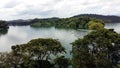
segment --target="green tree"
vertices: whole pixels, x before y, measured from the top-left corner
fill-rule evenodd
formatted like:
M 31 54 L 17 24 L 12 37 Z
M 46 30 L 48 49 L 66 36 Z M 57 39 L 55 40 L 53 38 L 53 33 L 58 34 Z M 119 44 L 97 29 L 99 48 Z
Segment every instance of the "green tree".
M 9 28 L 7 23 L 5 22 L 7 21 L 4 21 L 0 20 L 0 35 L 6 34 L 8 32 L 8 28 Z
M 34 39 L 30 41 L 26 44 L 16 45 L 17 46 L 12 46 L 12 50 L 15 56 L 19 56 L 22 58 L 23 64 L 24 62 L 26 67 L 30 66 L 28 65 L 32 63 L 29 62 L 35 60 L 35 63 L 36 61 L 38 65 L 34 65 L 38 68 L 40 67 L 44 67 L 47 68 L 45 67 L 50 66 L 45 64 L 49 63 L 50 54 L 51 55 L 57 55 L 63 53 L 65 53 L 65 50 L 62 46 L 58 40 L 54 39 L 44 39 L 40 38 L 38 39 Z M 43 62 L 48 62 L 46 63 L 41 63 Z
M 101 30 L 94 31 L 85 36 L 84 37 L 83 39 L 79 39 L 72 43 L 73 44 L 72 49 L 73 58 L 72 59 L 72 63 L 74 68 L 113 68 L 118 65 L 117 64 L 117 63 L 120 59 L 119 53 L 120 47 L 120 35 L 112 30 L 113 29 L 99 29 Z
M 13 67 L 14 68 L 19 68 L 16 66 L 19 66 L 22 62 L 21 61 L 21 57 L 19 56 L 15 56 L 11 53 L 5 53 L 7 52 L 3 53 L 5 52 L 1 53 L 0 54 L 0 68 L 9 68 Z
M 69 63 L 69 59 L 64 57 L 65 56 L 59 56 L 61 57 L 56 57 L 58 58 L 54 59 L 55 64 L 60 68 L 68 68 L 70 61 Z
M 47 26 L 45 27 L 54 26 L 60 28 L 71 28 L 78 29 L 79 28 L 86 29 L 86 25 L 90 20 L 90 18 L 86 17 L 82 16 L 84 17 L 74 17 L 68 18 L 64 18 L 58 19 L 60 18 L 55 18 L 41 19 L 33 19 L 31 22 L 31 26 L 34 27 L 42 27 Z
M 102 22 L 96 21 L 91 21 L 86 25 L 88 25 L 88 29 L 96 30 L 100 29 L 103 29 L 104 28 L 104 24 Z
M 9 28 L 7 23 L 5 22 L 7 21 L 4 21 L 0 20 L 0 30 L 3 29 L 8 29 Z

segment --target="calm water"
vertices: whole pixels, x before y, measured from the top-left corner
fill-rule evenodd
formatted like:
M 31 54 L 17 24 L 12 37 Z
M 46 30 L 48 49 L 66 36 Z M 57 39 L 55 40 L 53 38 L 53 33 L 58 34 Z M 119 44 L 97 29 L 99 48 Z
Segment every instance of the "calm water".
M 65 47 L 67 52 L 69 52 L 71 49 L 71 45 L 69 44 L 75 40 L 75 39 L 80 38 L 81 38 L 89 32 L 87 31 L 82 30 L 80 31 L 81 30 L 66 29 L 58 29 L 53 27 L 47 28 L 33 28 L 29 26 L 10 26 L 10 27 L 7 34 L 1 35 L 0 38 L 0 52 L 4 52 L 8 51 L 7 52 L 11 51 L 11 47 L 12 45 L 21 44 L 25 43 L 31 40 L 31 39 L 40 38 L 50 38 L 59 39 L 59 40 L 64 47 Z M 68 53 L 67 55 L 69 55 Z
M 111 28 L 115 29 L 116 32 L 120 33 L 120 23 L 107 23 L 105 27 L 107 28 Z
M 40 38 L 50 38 L 59 39 L 59 40 L 64 47 L 65 47 L 68 52 L 71 50 L 71 46 L 70 43 L 74 41 L 78 38 L 81 38 L 85 35 L 89 33 L 89 31 L 83 30 L 66 29 L 58 29 L 53 27 L 47 28 L 33 28 L 29 26 L 10 26 L 10 27 L 7 33 L 5 34 L 0 34 L 0 52 L 4 52 L 8 51 L 7 52 L 11 51 L 11 47 L 12 45 L 21 44 L 25 43 L 31 40 L 31 39 Z M 117 31 L 119 34 L 120 32 L 120 23 L 113 24 L 109 23 L 111 24 L 106 24 L 106 28 L 114 28 L 116 32 Z M 69 55 L 68 53 L 67 55 Z

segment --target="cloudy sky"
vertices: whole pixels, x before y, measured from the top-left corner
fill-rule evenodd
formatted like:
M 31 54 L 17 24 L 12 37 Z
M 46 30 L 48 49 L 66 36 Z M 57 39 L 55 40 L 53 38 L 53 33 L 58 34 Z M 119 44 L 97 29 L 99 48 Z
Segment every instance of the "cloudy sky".
M 5 20 L 22 19 L 40 18 L 55 17 L 70 17 L 74 15 L 81 14 L 87 14 L 85 13 L 92 14 L 90 13 L 95 14 L 112 15 L 120 15 L 120 0 L 0 0 L 0 19 Z

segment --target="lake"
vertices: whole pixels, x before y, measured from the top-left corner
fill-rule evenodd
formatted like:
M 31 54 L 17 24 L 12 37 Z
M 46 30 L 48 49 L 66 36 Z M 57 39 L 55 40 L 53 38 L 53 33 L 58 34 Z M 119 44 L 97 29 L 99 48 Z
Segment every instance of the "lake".
M 69 53 L 70 50 L 71 52 L 72 47 L 71 47 L 72 45 L 70 43 L 74 42 L 76 39 L 81 38 L 85 35 L 89 33 L 91 31 L 86 30 L 82 30 L 81 28 L 81 30 L 67 29 L 59 29 L 54 27 L 44 28 L 40 27 L 42 28 L 33 28 L 29 26 L 10 26 L 10 27 L 7 33 L 6 34 L 4 33 L 5 34 L 0 34 L 0 52 L 7 52 L 11 51 L 11 46 L 14 45 L 18 44 L 22 44 L 26 43 L 32 39 L 41 38 L 51 38 L 58 39 L 61 43 L 66 49 L 67 53 L 68 52 L 67 56 L 71 55 Z M 109 24 L 106 24 L 106 28 L 114 28 L 116 32 L 117 31 L 119 34 L 120 32 L 120 23 L 113 23 L 115 24 L 111 23 L 107 23 Z
M 8 31 L 9 32 L 0 36 L 0 52 L 4 52 L 8 51 L 7 52 L 11 51 L 11 46 L 13 45 L 26 43 L 32 39 L 41 38 L 51 38 L 58 39 L 61 43 L 66 49 L 67 53 L 68 52 L 71 50 L 71 46 L 70 43 L 72 43 L 75 39 L 80 38 L 81 38 L 85 35 L 88 34 L 88 31 L 81 30 L 80 32 L 80 30 L 68 29 L 58 29 L 54 27 L 44 28 L 35 28 L 28 26 L 10 26 Z M 69 55 L 68 53 L 67 55 Z
M 106 23 L 108 24 L 104 24 L 106 25 L 105 28 L 112 28 L 118 33 L 120 33 L 120 23 Z

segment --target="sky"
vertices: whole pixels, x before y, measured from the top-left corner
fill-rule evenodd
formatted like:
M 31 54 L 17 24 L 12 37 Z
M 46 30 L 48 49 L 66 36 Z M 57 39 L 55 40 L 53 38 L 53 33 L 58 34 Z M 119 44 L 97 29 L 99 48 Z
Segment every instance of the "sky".
M 21 19 L 25 19 L 42 18 L 57 17 L 64 18 L 69 17 L 80 14 L 94 14 L 111 15 L 120 15 L 120 0 L 0 0 L 0 20 L 10 20 Z

